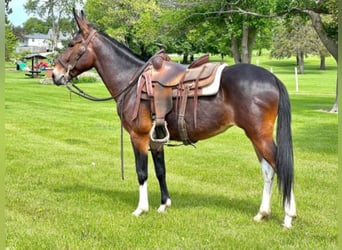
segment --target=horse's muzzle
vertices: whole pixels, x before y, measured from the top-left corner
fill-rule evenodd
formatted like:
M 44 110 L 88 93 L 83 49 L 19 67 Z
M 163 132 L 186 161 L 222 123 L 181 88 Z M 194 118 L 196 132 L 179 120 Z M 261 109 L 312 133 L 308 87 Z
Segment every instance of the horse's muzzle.
M 64 74 L 58 76 L 54 73 L 52 73 L 52 79 L 54 84 L 58 86 L 62 85 L 66 85 L 68 81 L 67 80 Z

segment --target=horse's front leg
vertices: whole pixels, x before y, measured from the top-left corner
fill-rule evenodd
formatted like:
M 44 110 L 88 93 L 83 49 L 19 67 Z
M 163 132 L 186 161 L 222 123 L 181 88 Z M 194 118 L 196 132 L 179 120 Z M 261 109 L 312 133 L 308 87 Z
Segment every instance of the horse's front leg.
M 134 137 L 131 137 L 135 158 L 136 170 L 139 186 L 139 199 L 138 206 L 134 212 L 133 211 L 133 215 L 138 216 L 139 216 L 143 213 L 148 211 L 149 209 L 148 194 L 147 186 L 148 172 L 148 154 L 147 156 L 148 148 L 148 138 L 144 140 L 145 139 L 139 138 L 135 139 Z
M 156 175 L 158 179 L 160 188 L 161 196 L 161 204 L 157 211 L 161 213 L 166 212 L 166 208 L 171 206 L 171 200 L 169 196 L 166 180 L 166 173 L 165 164 L 164 151 L 163 149 L 161 150 L 151 150 L 152 155 L 154 163 Z

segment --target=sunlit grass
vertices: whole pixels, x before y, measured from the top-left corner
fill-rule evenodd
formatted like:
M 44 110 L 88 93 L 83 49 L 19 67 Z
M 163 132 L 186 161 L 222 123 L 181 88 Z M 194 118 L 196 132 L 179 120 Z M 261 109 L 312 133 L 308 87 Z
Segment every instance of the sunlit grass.
M 23 72 L 6 71 L 5 88 L 6 172 L 6 244 L 9 249 L 252 249 L 337 249 L 337 210 L 336 206 L 337 186 L 337 115 L 323 112 L 331 107 L 334 101 L 336 69 L 331 61 L 327 71 L 317 71 L 318 60 L 307 61 L 312 65 L 300 79 L 302 86 L 299 92 L 295 92 L 291 61 L 274 62 L 273 70 L 289 89 L 293 113 L 293 136 L 295 160 L 295 191 L 298 210 L 298 218 L 289 232 L 279 227 L 284 215 L 281 205 L 281 198 L 275 187 L 272 205 L 272 217 L 265 222 L 255 223 L 252 219 L 259 207 L 262 189 L 261 171 L 251 144 L 240 129 L 232 128 L 225 133 L 197 144 L 197 149 L 190 147 L 178 147 L 166 148 L 167 180 L 173 204 L 166 214 L 157 214 L 160 198 L 159 189 L 150 157 L 149 180 L 150 212 L 137 219 L 131 215 L 137 204 L 138 192 L 133 156 L 127 132 L 124 136 L 125 164 L 125 181 L 121 181 L 120 164 L 120 125 L 114 102 L 94 103 L 75 96 L 70 97 L 65 88 L 39 84 L 39 80 L 26 78 Z M 86 84 L 82 87 L 99 96 L 108 96 L 105 87 L 101 83 Z M 259 64 L 270 66 L 274 61 L 266 57 Z

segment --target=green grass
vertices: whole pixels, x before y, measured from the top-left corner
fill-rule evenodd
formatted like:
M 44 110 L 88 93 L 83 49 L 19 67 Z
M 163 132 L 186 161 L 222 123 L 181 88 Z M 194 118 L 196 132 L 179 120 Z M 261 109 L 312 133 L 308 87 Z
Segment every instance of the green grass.
M 37 79 L 27 79 L 23 73 L 7 69 L 5 83 L 6 180 L 6 244 L 9 249 L 317 249 L 337 249 L 337 115 L 320 111 L 329 109 L 334 102 L 336 67 L 330 59 L 327 71 L 317 71 L 318 59 L 309 59 L 305 75 L 300 76 L 300 91 L 296 94 L 292 68 L 294 64 L 289 60 L 275 61 L 263 56 L 260 60 L 261 65 L 268 68 L 272 65 L 274 71 L 286 84 L 290 92 L 293 114 L 293 135 L 295 162 L 295 192 L 298 210 L 298 217 L 290 231 L 284 231 L 280 226 L 283 216 L 280 196 L 274 187 L 271 218 L 261 223 L 254 223 L 253 218 L 259 208 L 263 182 L 260 169 L 251 144 L 240 129 L 232 128 L 225 133 L 197 144 L 197 149 L 190 147 L 180 147 L 166 148 L 167 180 L 173 204 L 166 214 L 158 214 L 156 210 L 159 205 L 159 189 L 150 158 L 149 185 L 150 212 L 136 219 L 130 214 L 137 206 L 138 192 L 133 156 L 127 132 L 124 136 L 125 164 L 125 181 L 121 181 L 120 166 L 120 125 L 114 102 L 91 102 L 75 96 L 70 98 L 66 88 L 49 85 L 41 85 Z M 94 95 L 107 96 L 107 91 L 101 83 L 83 83 L 82 87 Z

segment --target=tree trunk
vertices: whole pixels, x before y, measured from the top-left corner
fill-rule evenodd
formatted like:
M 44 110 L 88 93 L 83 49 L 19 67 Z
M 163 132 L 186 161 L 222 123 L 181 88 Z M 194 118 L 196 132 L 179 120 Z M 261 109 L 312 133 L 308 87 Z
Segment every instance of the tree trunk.
M 224 60 L 224 55 L 225 54 L 221 53 L 221 62 L 225 61 Z
M 338 44 L 335 40 L 330 38 L 327 33 L 324 29 L 323 22 L 322 22 L 320 14 L 317 13 L 311 10 L 300 10 L 303 12 L 309 15 L 311 19 L 312 23 L 313 26 L 323 44 L 329 52 L 334 58 L 338 65 Z M 331 112 L 338 112 L 338 82 L 337 80 L 336 87 L 336 95 L 335 102 L 331 110 Z
M 241 61 L 244 63 L 250 63 L 249 58 L 248 40 L 249 31 L 249 27 L 245 24 L 243 24 L 241 47 Z
M 234 59 L 235 63 L 251 63 L 253 47 L 255 42 L 256 36 L 256 29 L 253 27 L 248 26 L 247 24 L 243 24 L 242 30 L 243 28 L 241 43 L 241 52 L 239 49 L 238 43 L 239 43 L 238 39 L 236 37 L 232 37 L 231 40 L 231 49 Z
M 251 26 L 246 25 L 248 24 L 243 24 L 243 28 L 241 46 L 241 61 L 244 63 L 251 63 L 253 48 L 256 36 L 256 29 Z
M 320 70 L 325 70 L 326 69 L 326 65 L 325 60 L 326 62 L 325 58 L 326 59 L 325 55 L 321 54 L 320 57 Z
M 259 48 L 257 54 L 259 56 L 263 55 L 262 54 L 262 48 Z
M 338 113 L 338 79 L 336 82 L 336 95 L 334 104 L 330 111 L 330 112 L 337 113 Z
M 311 10 L 304 10 L 303 12 L 308 14 L 310 16 L 312 23 L 313 27 L 318 35 L 323 44 L 336 61 L 337 63 L 338 61 L 338 46 L 337 42 L 329 37 L 324 28 L 322 20 L 320 14 L 317 13 Z
M 298 51 L 297 57 L 299 69 L 299 73 L 302 74 L 304 74 L 304 53 L 305 52 L 301 51 L 299 53 Z
M 184 64 L 188 64 L 188 53 L 184 53 L 183 55 L 183 59 L 182 63 Z
M 238 47 L 238 42 L 236 38 L 236 37 L 233 36 L 231 39 L 231 51 L 233 55 L 234 61 L 237 65 L 237 63 L 241 63 L 241 58 Z
M 249 63 L 251 63 L 252 59 L 254 43 L 255 43 L 257 32 L 255 28 L 253 27 L 249 27 L 248 42 L 248 53 Z

